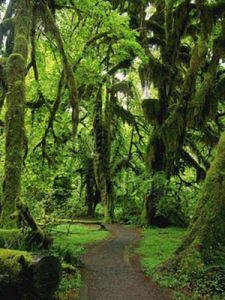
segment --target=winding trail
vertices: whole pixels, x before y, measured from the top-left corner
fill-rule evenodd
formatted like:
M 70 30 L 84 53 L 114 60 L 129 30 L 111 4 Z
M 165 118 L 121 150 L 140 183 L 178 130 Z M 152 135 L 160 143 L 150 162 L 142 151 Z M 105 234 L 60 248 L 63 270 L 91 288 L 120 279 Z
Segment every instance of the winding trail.
M 136 242 L 142 238 L 135 229 L 125 228 L 116 224 L 106 226 L 110 232 L 112 238 L 92 248 L 90 248 L 84 258 L 83 282 L 84 282 L 82 289 L 81 288 L 80 300 L 168 300 L 172 299 L 170 292 L 166 289 L 160 288 L 137 270 L 135 271 L 130 264 L 127 253 L 129 248 Z

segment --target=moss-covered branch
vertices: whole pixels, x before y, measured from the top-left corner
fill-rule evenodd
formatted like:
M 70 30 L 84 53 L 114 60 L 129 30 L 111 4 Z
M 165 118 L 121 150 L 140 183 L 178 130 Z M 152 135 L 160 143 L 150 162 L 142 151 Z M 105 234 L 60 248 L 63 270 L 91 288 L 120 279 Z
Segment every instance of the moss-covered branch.
M 42 20 L 45 25 L 47 31 L 51 32 L 56 41 L 62 60 L 64 71 L 65 79 L 67 83 L 69 91 L 69 96 L 70 102 L 72 109 L 72 115 L 73 135 L 75 136 L 77 132 L 77 128 L 79 123 L 79 103 L 77 89 L 75 79 L 73 72 L 71 63 L 70 63 L 65 51 L 63 41 L 58 27 L 55 22 L 54 18 L 51 12 L 46 4 L 41 4 L 40 7 L 41 12 Z

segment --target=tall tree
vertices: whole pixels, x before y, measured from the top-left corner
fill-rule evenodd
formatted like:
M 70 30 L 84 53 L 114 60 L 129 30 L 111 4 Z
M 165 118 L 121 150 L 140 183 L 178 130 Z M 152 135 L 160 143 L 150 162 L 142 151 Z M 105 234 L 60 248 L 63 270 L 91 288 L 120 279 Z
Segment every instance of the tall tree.
M 200 269 L 204 267 L 204 265 L 214 263 L 213 259 L 214 259 L 216 251 L 224 251 L 225 243 L 225 192 L 224 194 L 225 186 L 225 178 L 224 174 L 225 162 L 225 133 L 223 133 L 218 144 L 216 157 L 208 171 L 206 179 L 202 188 L 201 194 L 197 208 L 190 227 L 182 244 L 176 253 L 176 256 L 173 262 L 174 269 L 181 268 L 184 272 L 191 273 L 194 268 Z
M 23 159 L 23 155 L 25 135 L 24 114 L 25 90 L 25 79 L 28 51 L 29 39 L 32 19 L 33 5 L 33 1 L 29 0 L 21 0 L 17 2 L 17 6 L 14 24 L 14 45 L 12 54 L 8 57 L 6 67 L 8 88 L 7 95 L 6 131 L 6 136 L 5 149 L 6 153 L 5 164 L 5 177 L 3 185 L 2 213 L 1 216 L 1 225 L 8 228 L 17 226 L 14 223 L 17 222 L 9 217 L 16 211 L 16 204 L 19 200 L 21 187 L 21 176 Z

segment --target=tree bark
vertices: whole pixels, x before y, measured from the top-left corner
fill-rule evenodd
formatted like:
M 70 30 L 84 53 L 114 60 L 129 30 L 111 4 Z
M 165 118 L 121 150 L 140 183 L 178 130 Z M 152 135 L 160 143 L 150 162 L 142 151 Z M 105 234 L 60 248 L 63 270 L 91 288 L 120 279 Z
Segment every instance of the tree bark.
M 184 271 L 189 272 L 193 269 L 193 265 L 200 268 L 212 261 L 215 251 L 225 246 L 225 192 L 225 172 L 224 174 L 225 166 L 225 131 L 222 135 L 218 146 L 216 158 L 211 165 L 204 183 L 199 201 L 193 220 L 192 224 L 181 246 L 178 250 L 175 260 Z M 193 264 L 193 260 L 198 261 L 198 263 Z
M 9 217 L 16 210 L 16 203 L 20 197 L 21 181 L 21 176 L 23 157 L 24 129 L 24 112 L 25 90 L 25 77 L 28 52 L 28 39 L 30 34 L 33 6 L 31 0 L 21 0 L 17 2 L 17 7 L 15 19 L 15 31 L 13 52 L 8 59 L 7 66 L 7 77 L 8 85 L 7 102 L 6 125 L 6 134 L 5 151 L 6 155 L 5 162 L 5 174 L 3 186 L 2 212 L 1 217 L 1 226 L 4 227 L 11 228 L 16 227 L 16 220 Z
M 103 105 L 102 94 L 102 86 L 100 86 L 98 94 L 96 99 L 95 108 L 94 126 L 95 142 L 95 147 L 94 166 L 96 183 L 99 190 L 104 211 L 104 221 L 107 223 L 112 223 L 114 217 L 113 188 L 111 177 L 110 163 L 111 151 L 111 111 L 110 107 L 111 99 L 111 95 L 107 95 L 104 114 L 103 115 L 102 109 Z

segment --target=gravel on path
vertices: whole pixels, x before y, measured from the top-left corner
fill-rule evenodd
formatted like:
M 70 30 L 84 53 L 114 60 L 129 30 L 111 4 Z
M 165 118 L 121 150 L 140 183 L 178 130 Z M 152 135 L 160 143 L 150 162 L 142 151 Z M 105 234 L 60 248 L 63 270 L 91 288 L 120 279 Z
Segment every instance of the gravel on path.
M 127 249 L 133 245 L 135 241 L 140 240 L 140 234 L 135 229 L 123 227 L 117 224 L 107 225 L 107 229 L 110 231 L 112 238 L 96 246 L 89 248 L 84 258 L 84 269 L 82 273 L 83 281 L 83 285 L 80 296 L 80 300 L 168 300 L 172 299 L 170 291 L 168 289 L 160 288 L 148 278 L 133 268 L 126 256 Z

